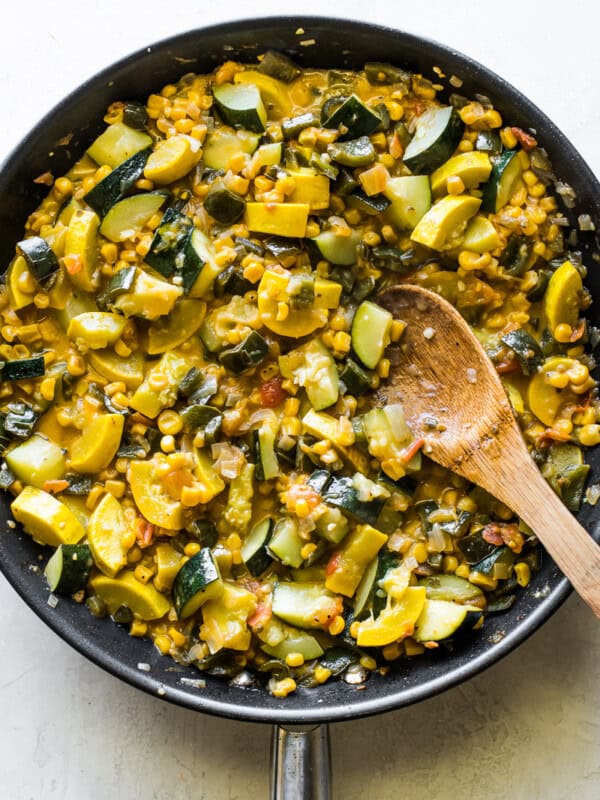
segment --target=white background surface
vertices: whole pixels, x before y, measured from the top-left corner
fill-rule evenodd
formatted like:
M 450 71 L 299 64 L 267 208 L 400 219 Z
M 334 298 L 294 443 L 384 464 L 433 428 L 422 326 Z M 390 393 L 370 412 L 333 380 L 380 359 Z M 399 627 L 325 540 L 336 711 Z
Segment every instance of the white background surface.
M 471 682 L 412 708 L 377 718 L 333 727 L 335 800 L 399 799 L 432 800 L 494 798 L 498 800 L 596 800 L 600 795 L 600 625 L 578 599 L 572 597 L 547 625 L 515 653 Z M 269 729 L 260 726 L 228 722 L 178 709 L 120 683 L 83 659 L 43 626 L 0 577 L 0 798 L 7 800 L 238 800 L 267 798 Z M 600 174 L 599 7 L 594 0 L 489 3 L 458 0 L 425 0 L 410 3 L 351 0 L 326 8 L 322 2 L 302 0 L 301 14 L 330 12 L 398 27 L 442 41 L 476 58 L 520 88 L 562 128 L 596 172 Z M 195 1 L 34 0 L 3 5 L 0 39 L 0 94 L 2 105 L 1 160 L 46 110 L 98 69 L 133 50 L 171 34 L 225 19 L 293 12 L 292 3 L 268 2 L 210 3 Z

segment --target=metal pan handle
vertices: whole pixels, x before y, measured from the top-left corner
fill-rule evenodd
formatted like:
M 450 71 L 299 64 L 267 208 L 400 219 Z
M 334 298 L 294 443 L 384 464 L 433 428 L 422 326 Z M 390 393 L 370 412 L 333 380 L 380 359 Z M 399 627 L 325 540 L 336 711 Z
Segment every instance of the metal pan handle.
M 331 800 L 331 775 L 329 730 L 327 725 L 301 725 L 282 727 L 274 726 L 272 737 L 271 766 L 271 800 Z

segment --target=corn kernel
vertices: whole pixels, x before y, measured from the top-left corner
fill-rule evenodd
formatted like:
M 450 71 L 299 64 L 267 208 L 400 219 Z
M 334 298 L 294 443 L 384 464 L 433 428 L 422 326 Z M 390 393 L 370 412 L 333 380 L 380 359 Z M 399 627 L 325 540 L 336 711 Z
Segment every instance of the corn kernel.
M 390 333 L 390 338 L 392 342 L 397 342 L 401 337 L 406 327 L 406 325 L 403 321 L 399 320 L 393 320 Z
M 359 664 L 365 669 L 372 671 L 377 668 L 377 663 L 375 659 L 367 655 L 365 655 L 360 658 Z
M 333 672 L 329 669 L 319 665 L 315 668 L 314 673 L 315 680 L 320 684 L 324 684 L 331 676 Z
M 185 645 L 187 641 L 187 637 L 183 633 L 173 626 L 171 626 L 168 631 L 168 634 L 176 646 L 181 648 Z
M 296 689 L 296 682 L 291 678 L 286 678 L 276 682 L 275 686 L 272 690 L 272 694 L 276 697 L 281 698 L 285 697 Z
M 320 233 L 320 229 L 319 224 L 313 221 L 309 221 L 306 226 L 305 235 L 306 238 L 314 238 Z
M 54 398 L 56 380 L 53 378 L 45 378 L 42 382 L 40 386 L 40 392 L 44 400 L 48 401 L 52 401 Z
M 289 653 L 285 658 L 285 662 L 288 666 L 293 668 L 302 666 L 305 660 L 303 655 L 297 651 L 293 653 Z
M 185 545 L 184 550 L 185 555 L 191 558 L 199 552 L 202 546 L 197 542 L 191 542 Z
M 513 149 L 518 145 L 517 139 L 511 128 L 507 127 L 503 128 L 500 134 L 501 141 L 505 148 L 509 149 Z
M 93 510 L 101 496 L 105 493 L 104 487 L 98 484 L 95 484 L 90 491 L 86 500 L 86 506 L 89 510 Z
M 392 121 L 399 121 L 402 117 L 404 113 L 404 109 L 401 103 L 394 100 L 386 100 L 385 105 Z
M 414 545 L 412 556 L 421 564 L 425 562 L 428 557 L 428 553 L 426 545 L 420 542 Z
M 161 433 L 165 435 L 176 435 L 183 429 L 183 420 L 179 414 L 171 410 L 166 410 L 161 413 L 158 418 L 158 428 Z
M 343 631 L 345 627 L 345 620 L 341 615 L 337 615 L 328 626 L 328 630 L 331 636 L 335 636 L 340 635 Z
M 334 349 L 343 353 L 349 353 L 351 346 L 351 335 L 344 331 L 339 331 L 333 336 L 333 341 Z
M 387 661 L 393 661 L 398 659 L 402 654 L 402 649 L 398 643 L 394 643 L 383 647 L 382 652 L 383 657 Z
M 119 480 L 107 480 L 105 483 L 105 488 L 107 492 L 117 499 L 118 499 L 124 496 L 126 490 L 126 486 L 124 482 Z
M 344 213 L 344 218 L 350 226 L 355 226 L 360 222 L 361 218 L 360 212 L 356 209 L 347 209 Z
M 70 375 L 77 376 L 83 375 L 86 371 L 85 363 L 82 358 L 78 355 L 73 353 L 68 356 L 67 363 L 67 370 Z
M 257 261 L 252 261 L 249 265 L 244 268 L 243 274 L 244 278 L 252 283 L 257 283 L 261 279 L 264 272 L 264 266 Z
M 143 637 L 146 635 L 148 627 L 146 622 L 140 620 L 134 619 L 130 626 L 129 632 L 131 636 L 138 637 Z
M 379 377 L 384 379 L 389 376 L 390 368 L 390 360 L 386 358 L 382 358 L 379 362 L 377 366 L 377 373 Z
M 470 572 L 469 566 L 466 564 L 461 564 L 455 569 L 455 574 L 459 577 L 467 579 L 469 578 Z
M 424 645 L 410 638 L 408 638 L 403 641 L 405 654 L 408 656 L 416 656 L 420 655 L 424 653 L 425 649 Z
M 171 435 L 166 435 L 161 438 L 160 444 L 161 450 L 165 453 L 170 453 L 174 452 L 176 448 L 175 443 L 174 437 Z
M 519 562 L 514 566 L 514 571 L 515 575 L 518 585 L 524 588 L 529 584 L 531 577 L 531 570 L 529 564 L 526 562 Z
M 154 638 L 154 645 L 159 651 L 162 655 L 166 655 L 169 653 L 171 646 L 171 641 L 170 637 L 165 634 L 160 634 Z
M 442 564 L 442 569 L 444 573 L 449 574 L 455 573 L 459 563 L 457 558 L 455 556 L 447 555 L 443 557 Z
M 381 237 L 374 231 L 369 231 L 362 236 L 362 240 L 364 244 L 370 247 L 375 247 L 381 244 Z
M 557 325 L 553 332 L 553 336 L 558 342 L 565 343 L 569 342 L 570 338 L 573 333 L 573 329 L 569 324 L 565 323 L 561 323 Z
M 351 623 L 350 627 L 349 632 L 350 630 L 350 634 L 355 640 L 358 636 L 358 635 L 360 627 L 360 623 L 358 621 Z
M 316 544 L 312 543 L 306 543 L 301 549 L 300 554 L 304 560 L 308 559 L 316 550 L 317 548 Z
M 596 424 L 591 424 L 582 426 L 578 433 L 578 441 L 585 446 L 593 446 L 600 443 L 600 425 Z
M 299 411 L 300 407 L 300 401 L 295 398 L 288 398 L 284 404 L 284 412 L 285 416 L 293 417 L 297 415 Z

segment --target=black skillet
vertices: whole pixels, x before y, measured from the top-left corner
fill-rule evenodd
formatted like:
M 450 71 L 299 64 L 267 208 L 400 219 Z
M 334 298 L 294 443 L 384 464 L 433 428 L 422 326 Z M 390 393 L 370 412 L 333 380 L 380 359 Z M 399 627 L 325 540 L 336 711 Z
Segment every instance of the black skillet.
M 53 630 L 85 656 L 114 675 L 147 692 L 192 709 L 234 719 L 275 724 L 272 798 L 329 798 L 328 722 L 353 719 L 398 708 L 428 698 L 469 678 L 507 654 L 545 622 L 569 594 L 570 585 L 548 558 L 508 613 L 488 618 L 480 635 L 456 647 L 452 653 L 439 652 L 408 662 L 397 662 L 388 676 L 373 675 L 360 690 L 343 682 L 330 682 L 316 689 L 302 689 L 281 701 L 261 689 L 241 688 L 207 676 L 204 689 L 192 683 L 202 676 L 193 667 L 183 668 L 158 655 L 150 642 L 131 637 L 109 619 L 96 620 L 85 607 L 64 599 L 55 610 L 47 605 L 48 591 L 40 574 L 30 567 L 42 567 L 49 554 L 19 530 L 8 530 L 9 496 L 0 496 L 0 569 L 22 598 Z M 388 61 L 436 80 L 434 65 L 463 80 L 460 93 L 472 98 L 476 92 L 487 95 L 506 120 L 525 129 L 534 128 L 538 139 L 547 150 L 560 178 L 577 189 L 577 205 L 568 215 L 573 222 L 579 213 L 589 213 L 600 230 L 600 185 L 575 148 L 539 109 L 498 76 L 466 57 L 439 44 L 387 28 L 339 19 L 304 17 L 280 17 L 226 23 L 176 36 L 126 57 L 85 83 L 51 111 L 4 162 L 0 175 L 0 263 L 9 264 L 27 216 L 40 202 L 46 189 L 33 183 L 33 178 L 49 169 L 56 175 L 62 175 L 103 128 L 103 111 L 116 99 L 145 99 L 150 93 L 190 71 L 209 72 L 225 58 L 251 62 L 268 47 L 284 51 L 304 66 L 360 68 L 368 60 Z M 578 519 L 598 539 L 599 506 L 584 505 Z M 588 265 L 594 266 L 593 254 L 599 246 L 592 233 L 579 234 L 579 246 Z M 600 270 L 591 268 L 587 284 L 593 295 L 600 299 Z M 590 453 L 593 483 L 600 472 L 600 448 Z M 591 320 L 597 324 L 600 308 L 600 301 L 591 308 Z M 151 666 L 151 672 L 140 671 L 137 665 L 143 661 Z

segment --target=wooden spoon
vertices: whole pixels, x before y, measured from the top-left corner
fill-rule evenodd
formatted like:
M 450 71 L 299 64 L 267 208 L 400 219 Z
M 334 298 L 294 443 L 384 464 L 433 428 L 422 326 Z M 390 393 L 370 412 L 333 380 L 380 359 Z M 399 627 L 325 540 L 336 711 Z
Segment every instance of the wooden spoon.
M 414 285 L 398 285 L 382 291 L 377 302 L 408 324 L 401 342 L 387 349 L 392 368 L 389 381 L 380 388 L 381 403 L 401 402 L 407 422 L 414 436 L 425 440 L 424 453 L 434 461 L 483 488 L 510 508 L 531 527 L 559 567 L 595 614 L 600 618 L 600 547 L 570 513 L 542 476 L 529 453 L 498 375 L 475 335 L 455 308 L 438 295 Z

